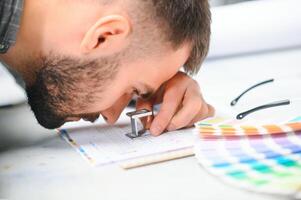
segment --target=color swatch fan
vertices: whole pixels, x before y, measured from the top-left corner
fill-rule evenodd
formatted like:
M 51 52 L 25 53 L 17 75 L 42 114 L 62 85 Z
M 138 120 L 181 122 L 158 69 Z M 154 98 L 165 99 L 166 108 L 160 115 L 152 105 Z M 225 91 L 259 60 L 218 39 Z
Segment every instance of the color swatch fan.
M 288 132 L 294 132 L 301 131 L 301 116 L 297 116 L 286 122 L 276 123 L 261 124 L 259 125 L 255 122 L 250 122 L 242 120 L 230 119 L 219 117 L 209 119 L 196 123 L 195 125 L 199 132 L 203 137 L 211 137 L 222 136 L 226 137 L 245 136 L 269 135 L 278 134 L 282 134 Z
M 269 124 L 257 126 L 253 124 L 249 125 L 245 122 L 220 118 L 213 118 L 200 122 L 196 124 L 196 129 L 199 136 L 195 145 L 195 154 L 200 164 L 212 174 L 227 182 L 248 190 L 267 193 L 287 195 L 297 197 L 301 187 L 301 117 L 295 117 L 291 120 L 280 124 Z

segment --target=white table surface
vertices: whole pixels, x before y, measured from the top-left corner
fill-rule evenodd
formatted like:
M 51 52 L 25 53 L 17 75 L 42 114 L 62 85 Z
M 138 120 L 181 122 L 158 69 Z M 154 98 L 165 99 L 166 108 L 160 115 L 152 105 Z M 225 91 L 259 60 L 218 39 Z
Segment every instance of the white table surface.
M 275 197 L 248 192 L 226 185 L 210 175 L 198 165 L 194 157 L 187 158 L 126 171 L 114 165 L 96 168 L 92 167 L 80 157 L 78 153 L 57 135 L 55 131 L 48 131 L 38 126 L 29 108 L 25 104 L 12 108 L 0 109 L 0 199 L 28 199 L 32 200 L 67 199 L 140 200 L 144 199 L 201 200 L 237 199 L 244 200 L 250 199 L 257 200 L 281 199 L 284 197 Z M 257 81 L 272 77 L 285 76 L 301 77 L 301 50 L 291 50 L 216 60 L 207 60 L 197 78 L 200 82 L 205 98 L 216 105 L 232 96 L 237 94 L 244 88 Z

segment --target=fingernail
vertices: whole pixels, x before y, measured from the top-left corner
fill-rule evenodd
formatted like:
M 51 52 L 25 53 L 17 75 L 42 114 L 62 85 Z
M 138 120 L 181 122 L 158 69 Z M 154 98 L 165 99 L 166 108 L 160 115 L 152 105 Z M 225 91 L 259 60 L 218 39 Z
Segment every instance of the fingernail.
M 170 124 L 167 129 L 169 131 L 175 131 L 176 130 L 176 126 L 174 124 Z

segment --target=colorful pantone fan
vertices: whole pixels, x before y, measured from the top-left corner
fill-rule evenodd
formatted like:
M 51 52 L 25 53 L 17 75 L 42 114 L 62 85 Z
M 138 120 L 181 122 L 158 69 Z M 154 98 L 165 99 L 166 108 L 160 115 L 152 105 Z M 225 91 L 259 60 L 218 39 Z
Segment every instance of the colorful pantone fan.
M 276 124 L 272 124 L 258 125 L 248 124 L 239 120 L 231 120 L 219 117 L 215 118 L 211 118 L 197 123 L 195 125 L 199 132 L 203 136 L 231 136 L 250 136 L 263 135 L 280 134 L 288 132 L 292 132 L 301 131 L 301 116 L 298 116 L 289 121 L 285 123 Z
M 277 124 L 261 126 L 240 126 L 238 122 L 228 124 L 224 123 L 224 119 L 220 118 L 214 118 L 197 123 L 197 133 L 201 135 L 197 140 L 195 146 L 195 154 L 200 164 L 211 173 L 215 175 L 224 181 L 249 190 L 267 193 L 289 195 L 296 196 L 301 190 L 301 130 L 300 116 L 280 125 Z M 245 127 L 248 127 L 247 132 Z

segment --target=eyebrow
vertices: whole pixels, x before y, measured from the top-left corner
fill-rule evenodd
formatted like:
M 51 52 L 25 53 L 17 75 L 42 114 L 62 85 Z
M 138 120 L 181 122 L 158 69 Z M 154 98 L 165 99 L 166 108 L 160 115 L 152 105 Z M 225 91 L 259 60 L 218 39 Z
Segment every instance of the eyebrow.
M 143 84 L 143 86 L 145 89 L 142 94 L 139 94 L 140 97 L 144 100 L 148 100 L 153 97 L 154 93 L 155 95 L 155 90 L 150 86 L 146 84 Z

